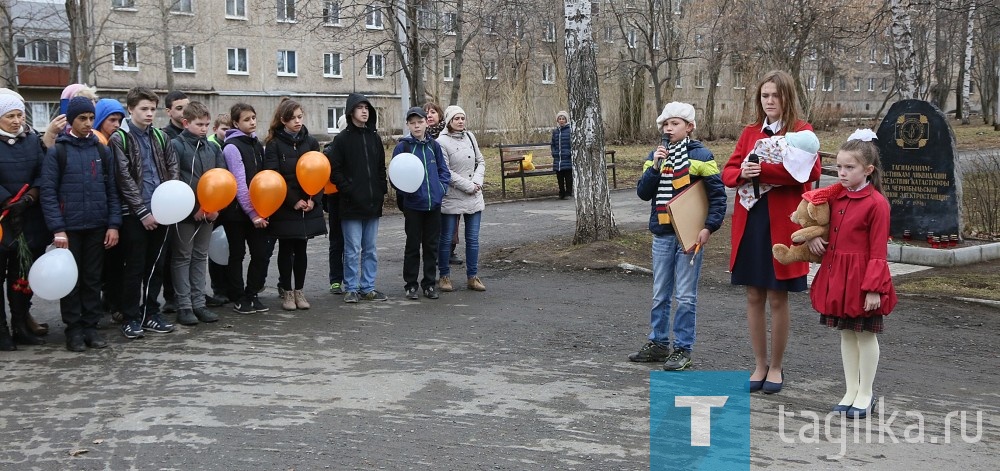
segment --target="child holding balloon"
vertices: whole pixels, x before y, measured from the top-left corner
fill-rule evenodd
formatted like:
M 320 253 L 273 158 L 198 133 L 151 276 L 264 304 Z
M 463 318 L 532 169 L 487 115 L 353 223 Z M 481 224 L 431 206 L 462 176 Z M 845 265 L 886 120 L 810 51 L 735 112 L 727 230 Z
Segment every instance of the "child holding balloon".
M 170 268 L 172 272 L 178 309 L 177 322 L 184 325 L 195 325 L 201 322 L 211 323 L 218 320 L 218 316 L 206 307 L 205 292 L 207 256 L 213 228 L 212 224 L 219 215 L 219 210 L 228 205 L 231 199 L 224 201 L 211 201 L 205 196 L 215 196 L 202 191 L 201 179 L 215 174 L 209 173 L 215 169 L 225 169 L 225 161 L 220 148 L 210 143 L 206 138 L 211 122 L 211 115 L 205 104 L 195 101 L 185 107 L 182 120 L 184 130 L 169 143 L 168 152 L 175 156 L 179 168 L 180 180 L 188 184 L 197 195 L 195 205 L 188 217 L 169 228 L 168 234 L 171 249 Z M 220 186 L 228 183 L 224 176 L 218 179 Z M 235 179 L 232 179 L 232 193 L 235 197 Z M 215 182 L 206 178 L 206 182 Z
M 405 172 L 397 177 L 392 170 L 389 175 L 401 196 L 400 204 L 405 220 L 404 227 L 406 238 L 404 253 L 403 272 L 405 294 L 408 299 L 418 299 L 417 288 L 421 287 L 425 298 L 438 299 L 436 270 L 439 254 L 438 248 L 441 225 L 441 202 L 450 181 L 450 172 L 444 160 L 441 146 L 433 139 L 426 135 L 426 113 L 421 107 L 412 107 L 407 111 L 406 122 L 410 135 L 402 138 L 395 148 L 392 155 L 409 154 L 417 158 L 418 172 Z M 417 280 L 421 257 L 421 248 L 423 252 L 423 277 L 418 285 Z M 404 183 L 393 178 L 413 179 Z M 412 184 L 412 188 L 399 188 Z
M 277 171 L 284 177 L 287 189 L 283 204 L 269 219 L 270 236 L 278 239 L 278 251 L 279 289 L 282 295 L 282 308 L 286 310 L 309 309 L 310 305 L 303 294 L 304 280 L 307 268 L 307 240 L 316 236 L 326 234 L 326 226 L 321 208 L 322 202 L 322 191 L 329 169 L 324 172 L 304 172 L 302 177 L 319 176 L 319 188 L 314 192 L 307 191 L 304 178 L 300 179 L 296 172 L 301 159 L 306 164 L 321 161 L 328 164 L 326 157 L 319 150 L 318 141 L 310 135 L 304 124 L 304 113 L 300 103 L 290 99 L 283 99 L 276 109 L 265 141 L 264 168 Z

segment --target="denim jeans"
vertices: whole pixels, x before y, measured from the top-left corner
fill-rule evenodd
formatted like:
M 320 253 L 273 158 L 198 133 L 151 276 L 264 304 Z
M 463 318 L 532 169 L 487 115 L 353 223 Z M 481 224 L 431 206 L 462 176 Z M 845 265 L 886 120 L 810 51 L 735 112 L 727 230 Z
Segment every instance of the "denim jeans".
M 459 216 L 464 216 L 465 224 L 465 234 L 466 274 L 468 279 L 478 275 L 479 239 L 482 211 L 471 214 L 442 214 L 439 247 L 439 254 L 448 254 L 452 243 L 452 235 L 458 222 Z M 441 256 L 438 261 L 438 265 L 440 276 L 450 276 L 449 257 Z
M 703 257 L 703 253 L 699 251 L 697 255 L 685 254 L 675 235 L 660 236 L 654 235 L 652 245 L 653 287 L 653 302 L 651 310 L 651 329 L 649 340 L 662 346 L 670 346 L 669 333 L 670 312 L 672 297 L 676 299 L 678 304 L 674 316 L 673 332 L 674 336 L 673 347 L 691 352 L 695 339 L 696 313 L 698 280 Z M 694 265 L 690 265 L 693 257 Z
M 344 239 L 344 292 L 368 293 L 375 289 L 374 285 L 377 273 L 377 262 L 376 241 L 379 223 L 379 218 L 371 218 L 367 219 L 342 219 L 341 223 Z

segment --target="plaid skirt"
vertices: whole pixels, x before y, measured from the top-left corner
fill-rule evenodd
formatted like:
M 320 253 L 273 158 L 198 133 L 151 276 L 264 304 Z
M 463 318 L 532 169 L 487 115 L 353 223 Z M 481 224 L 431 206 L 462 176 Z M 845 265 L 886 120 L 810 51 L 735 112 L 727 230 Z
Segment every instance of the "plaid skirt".
M 872 332 L 877 334 L 884 332 L 884 316 L 880 315 L 876 315 L 865 317 L 850 318 L 827 315 L 820 315 L 820 324 L 840 330 L 852 330 L 856 332 Z

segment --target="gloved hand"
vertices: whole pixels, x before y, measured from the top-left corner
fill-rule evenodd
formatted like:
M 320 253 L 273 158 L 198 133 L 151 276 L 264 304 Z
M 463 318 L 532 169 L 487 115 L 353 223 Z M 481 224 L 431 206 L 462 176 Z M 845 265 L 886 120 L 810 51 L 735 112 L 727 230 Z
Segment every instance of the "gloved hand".
M 29 195 L 25 195 L 13 203 L 9 202 L 0 207 L 0 211 L 8 211 L 9 209 L 8 217 L 16 217 L 21 215 L 30 205 L 33 202 Z

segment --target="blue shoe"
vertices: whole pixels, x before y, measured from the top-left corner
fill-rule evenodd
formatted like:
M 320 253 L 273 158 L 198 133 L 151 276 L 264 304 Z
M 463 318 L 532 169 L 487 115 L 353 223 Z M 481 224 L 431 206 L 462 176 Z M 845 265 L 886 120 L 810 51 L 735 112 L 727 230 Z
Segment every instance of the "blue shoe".
M 763 388 L 764 379 L 760 380 L 748 380 L 748 388 L 749 392 L 754 392 L 759 391 Z M 767 370 L 765 370 L 765 377 L 766 379 Z
M 848 408 L 846 412 L 848 417 L 853 418 L 859 419 L 863 419 L 867 417 L 870 412 L 873 411 L 875 406 L 877 402 L 877 396 L 873 396 L 870 403 L 868 407 L 864 409 L 857 408 L 852 406 Z
M 837 413 L 843 413 L 848 411 L 851 407 L 851 405 L 845 405 L 837 404 L 832 408 L 832 412 Z
M 784 374 L 782 371 L 781 376 L 781 382 L 777 383 L 764 380 L 761 389 L 765 394 L 774 394 L 780 392 L 782 389 L 784 381 Z

